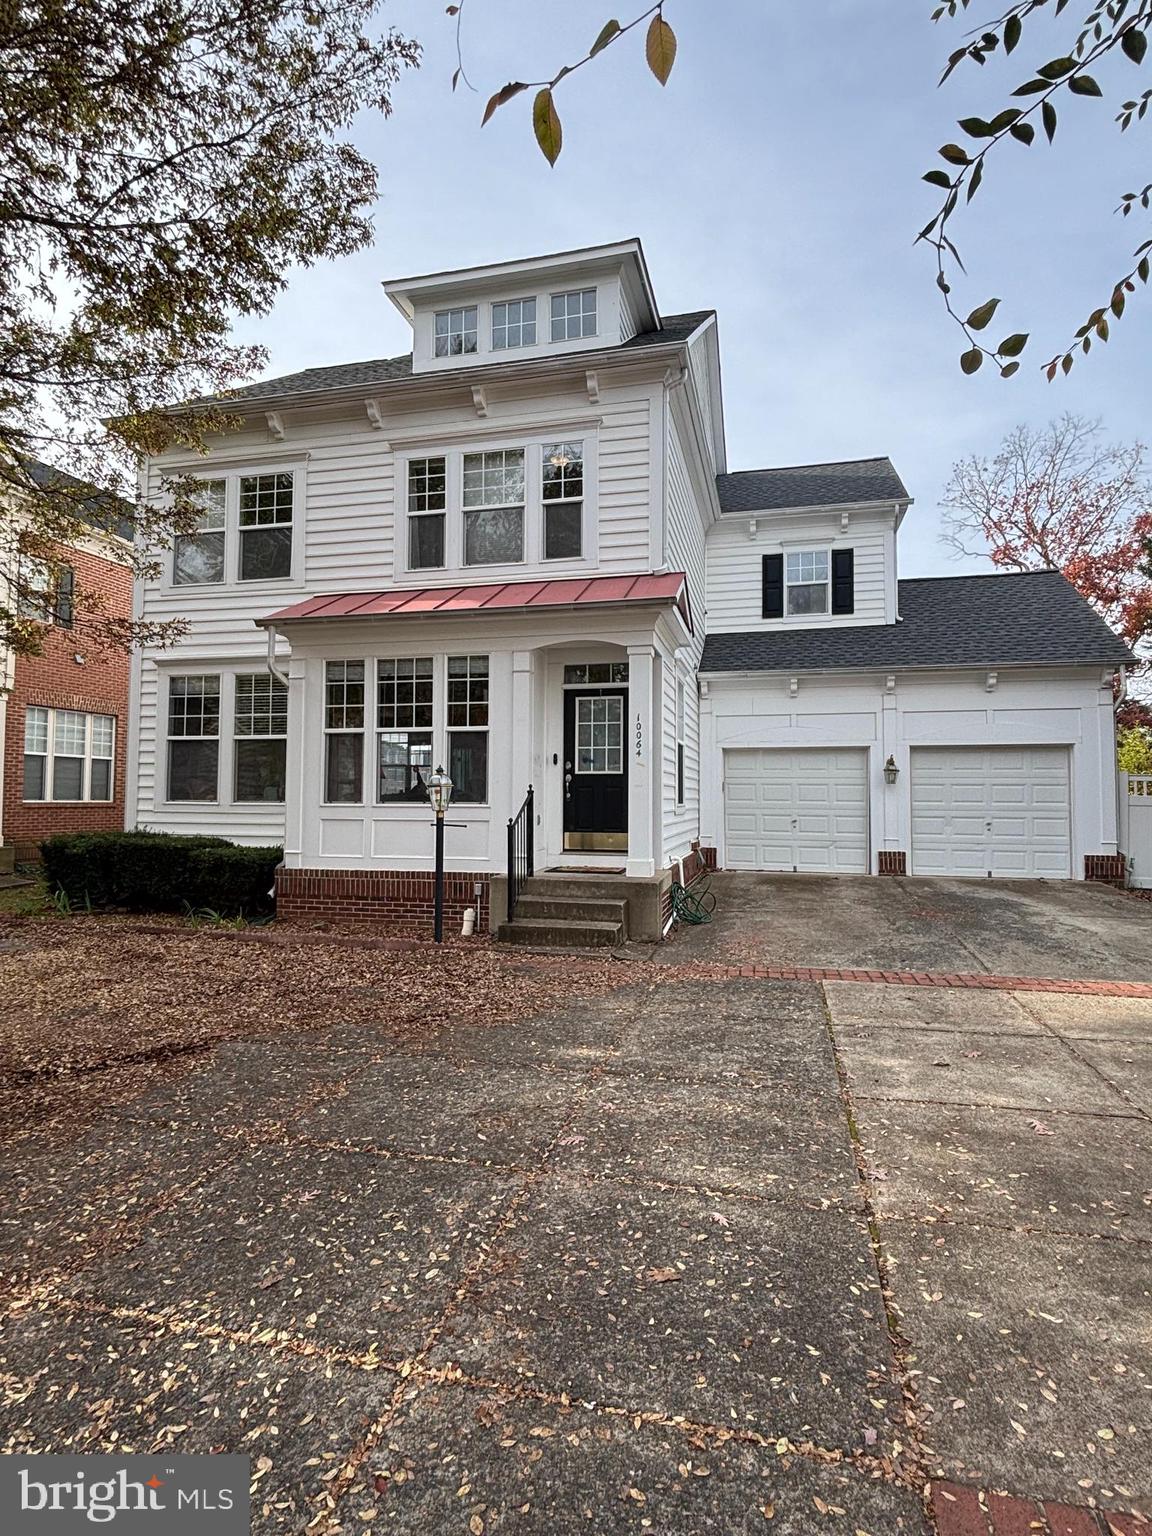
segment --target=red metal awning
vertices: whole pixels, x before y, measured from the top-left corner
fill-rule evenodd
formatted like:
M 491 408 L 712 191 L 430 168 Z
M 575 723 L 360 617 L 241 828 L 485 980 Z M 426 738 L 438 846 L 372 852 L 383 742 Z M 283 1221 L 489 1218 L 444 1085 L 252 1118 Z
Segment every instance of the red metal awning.
M 684 573 L 586 577 L 332 594 L 310 597 L 256 621 L 264 627 L 300 621 L 467 614 L 644 603 L 675 603 L 691 633 L 692 619 Z

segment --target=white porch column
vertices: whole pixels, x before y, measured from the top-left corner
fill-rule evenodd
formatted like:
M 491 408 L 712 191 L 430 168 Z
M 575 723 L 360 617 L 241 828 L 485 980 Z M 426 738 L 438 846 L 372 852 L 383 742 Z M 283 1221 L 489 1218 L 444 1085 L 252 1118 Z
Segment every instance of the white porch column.
M 511 718 L 508 723 L 511 737 L 511 781 L 509 797 L 512 815 L 520 808 L 530 782 L 539 789 L 538 779 L 539 755 L 534 749 L 535 724 L 533 706 L 533 684 L 535 653 L 531 651 L 513 651 L 512 658 Z
M 287 724 L 284 863 L 289 868 L 301 867 L 303 852 L 306 796 L 319 797 L 321 790 L 319 785 L 310 783 L 305 767 L 309 751 L 308 714 L 310 706 L 307 684 L 307 665 L 303 659 L 294 657 L 287 661 L 286 670 L 289 680 Z
M 650 876 L 655 874 L 659 847 L 660 785 L 660 708 L 659 704 L 660 662 L 654 645 L 628 646 L 629 674 L 629 713 L 625 741 L 629 764 L 628 793 L 628 853 L 626 872 L 629 876 Z

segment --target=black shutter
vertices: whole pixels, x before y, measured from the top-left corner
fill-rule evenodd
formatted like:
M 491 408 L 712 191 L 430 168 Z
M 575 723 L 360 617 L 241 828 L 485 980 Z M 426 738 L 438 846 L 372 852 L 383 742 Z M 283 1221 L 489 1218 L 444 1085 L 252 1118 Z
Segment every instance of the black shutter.
M 782 554 L 769 554 L 762 557 L 762 618 L 783 618 L 784 608 L 784 558 Z
M 850 614 L 854 612 L 854 551 L 850 548 L 832 551 L 832 590 L 831 613 L 836 614 Z
M 74 607 L 74 569 L 69 565 L 60 565 L 56 570 L 55 587 L 54 621 L 62 627 L 69 628 L 73 627 Z

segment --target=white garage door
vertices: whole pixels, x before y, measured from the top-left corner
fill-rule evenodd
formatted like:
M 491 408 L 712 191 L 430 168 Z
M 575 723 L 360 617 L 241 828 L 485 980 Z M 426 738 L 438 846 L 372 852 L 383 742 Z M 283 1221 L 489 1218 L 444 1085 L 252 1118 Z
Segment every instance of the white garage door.
M 1071 834 L 1069 752 L 1064 747 L 1000 748 L 913 749 L 911 756 L 912 872 L 919 875 L 991 876 L 1005 878 L 1069 878 L 1071 874 Z
M 738 749 L 725 752 L 725 865 L 733 869 L 848 874 L 868 873 L 868 819 L 867 752 L 860 750 L 832 750 Z

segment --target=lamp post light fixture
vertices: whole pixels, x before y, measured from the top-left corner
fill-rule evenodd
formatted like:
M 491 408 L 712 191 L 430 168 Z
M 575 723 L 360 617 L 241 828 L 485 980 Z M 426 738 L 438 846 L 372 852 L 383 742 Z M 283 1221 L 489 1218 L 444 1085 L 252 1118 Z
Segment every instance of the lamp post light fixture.
M 890 785 L 894 785 L 897 781 L 899 769 L 893 755 L 890 755 L 884 765 L 884 775 L 886 782 Z
M 452 780 L 442 767 L 437 767 L 427 782 L 429 798 L 435 817 L 435 878 L 434 941 L 439 944 L 443 937 L 444 874 L 444 818 L 450 802 L 453 785 Z

